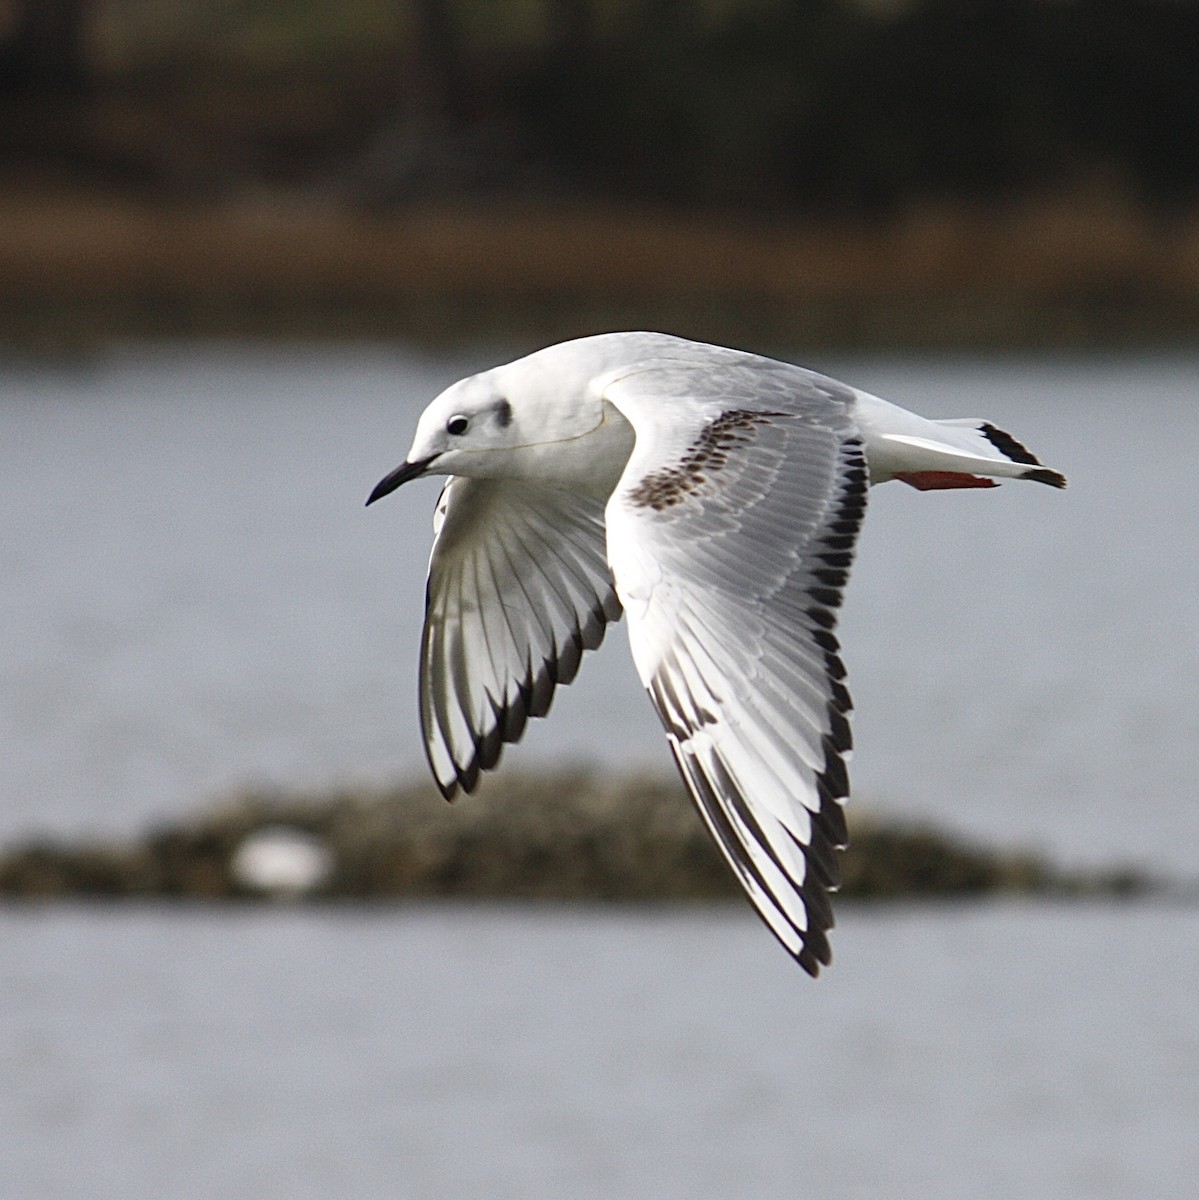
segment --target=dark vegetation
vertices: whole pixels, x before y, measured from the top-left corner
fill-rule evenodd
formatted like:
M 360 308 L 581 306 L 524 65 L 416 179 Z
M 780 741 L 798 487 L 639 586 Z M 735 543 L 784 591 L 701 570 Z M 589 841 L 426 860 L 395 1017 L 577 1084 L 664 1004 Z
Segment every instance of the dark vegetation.
M 59 169 L 121 186 L 218 189 L 249 177 L 289 185 L 337 176 L 378 204 L 458 190 L 635 199 L 689 207 L 726 206 L 877 215 L 930 196 L 988 200 L 1102 180 L 1162 210 L 1199 200 L 1199 5 L 1179 0 L 1067 3 L 1050 0 L 806 0 L 368 0 L 280 5 L 257 0 L 174 0 L 153 6 L 125 0 L 10 0 L 8 24 L 0 26 L 0 152 L 9 162 Z
M 1191 340 L 1199 319 L 1199 4 L 1176 0 L 516 0 L 302 0 L 9 0 L 0 10 L 0 330 L 9 338 L 236 332 L 308 335 L 520 331 L 561 334 L 646 323 L 728 340 L 862 343 L 1111 344 L 1113 338 Z
M 0 895 L 11 899 L 138 898 L 209 900 L 258 897 L 260 891 L 238 875 L 234 859 L 246 839 L 264 830 L 300 831 L 330 853 L 331 871 L 311 894 L 318 899 L 388 900 L 439 897 L 628 902 L 724 899 L 740 895 L 737 886 L 676 780 L 610 778 L 580 773 L 536 776 L 501 775 L 489 780 L 481 795 L 447 806 L 429 786 L 315 798 L 246 796 L 195 819 L 159 828 L 129 843 L 68 845 L 46 841 L 11 847 L 0 855 Z M 1154 890 L 1153 880 L 1130 868 L 1088 872 L 1059 869 L 1033 854 L 984 847 L 934 830 L 859 819 L 853 827 L 851 848 L 842 856 L 844 897 L 872 899 L 1028 894 L 1059 896 L 1133 896 Z

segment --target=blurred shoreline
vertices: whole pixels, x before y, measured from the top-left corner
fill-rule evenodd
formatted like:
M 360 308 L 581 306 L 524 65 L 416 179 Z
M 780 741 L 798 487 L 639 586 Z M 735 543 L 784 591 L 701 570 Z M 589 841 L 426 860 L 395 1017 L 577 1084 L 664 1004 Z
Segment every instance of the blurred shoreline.
M 428 784 L 326 795 L 246 794 L 123 843 L 34 839 L 0 848 L 0 901 L 172 899 L 198 901 L 279 899 L 371 902 L 440 897 L 586 902 L 689 902 L 734 899 L 740 891 L 677 781 L 664 777 L 560 771 L 489 778 L 483 794 L 447 805 Z M 1020 895 L 1063 898 L 1123 898 L 1182 893 L 1132 867 L 1081 870 L 1059 867 L 1028 851 L 989 847 L 935 827 L 881 821 L 854 811 L 849 849 L 840 856 L 843 897 L 872 900 Z
M 1114 194 L 1057 194 L 992 205 L 947 200 L 876 220 L 792 219 L 726 212 L 698 213 L 592 202 L 420 202 L 375 213 L 309 191 L 254 192 L 218 201 L 151 200 L 124 191 L 28 183 L 0 188 L 0 342 L 11 351 L 48 355 L 82 351 L 108 341 L 181 338 L 396 339 L 436 344 L 532 336 L 541 342 L 612 328 L 648 327 L 745 345 L 851 349 L 1139 348 L 1193 345 L 1199 337 L 1199 213 L 1157 218 Z

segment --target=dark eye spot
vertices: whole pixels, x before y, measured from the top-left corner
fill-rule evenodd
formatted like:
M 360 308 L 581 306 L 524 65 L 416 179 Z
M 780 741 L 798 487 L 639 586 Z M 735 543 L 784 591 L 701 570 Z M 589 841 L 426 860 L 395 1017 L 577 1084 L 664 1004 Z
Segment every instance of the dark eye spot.
M 468 417 L 461 415 L 455 415 L 448 420 L 446 427 L 447 432 L 451 435 L 458 436 L 466 432 L 469 424 Z

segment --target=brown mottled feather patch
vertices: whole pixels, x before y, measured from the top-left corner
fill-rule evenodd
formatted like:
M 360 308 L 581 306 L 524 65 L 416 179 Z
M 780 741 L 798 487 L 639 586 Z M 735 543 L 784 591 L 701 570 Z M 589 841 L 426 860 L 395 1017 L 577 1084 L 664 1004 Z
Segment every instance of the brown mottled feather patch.
M 647 475 L 628 494 L 630 502 L 637 507 L 647 507 L 660 512 L 679 503 L 707 480 L 707 473 L 718 471 L 727 464 L 728 453 L 738 444 L 748 444 L 757 426 L 770 424 L 772 419 L 787 416 L 781 412 L 733 409 L 723 412 L 702 430 L 697 440 L 690 446 L 677 465 L 665 468 Z

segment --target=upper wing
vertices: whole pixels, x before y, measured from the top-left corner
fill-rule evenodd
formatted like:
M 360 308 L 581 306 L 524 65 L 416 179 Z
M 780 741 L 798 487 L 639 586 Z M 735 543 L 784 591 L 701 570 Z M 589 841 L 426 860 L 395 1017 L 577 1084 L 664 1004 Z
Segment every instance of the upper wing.
M 865 504 L 868 481 L 862 445 L 849 414 L 850 391 L 798 369 L 735 365 L 706 371 L 667 366 L 620 378 L 604 392 L 636 429 L 636 448 L 606 510 L 609 560 L 628 619 L 636 667 L 665 726 L 677 763 L 707 825 L 764 920 L 793 955 L 813 975 L 830 957 L 826 931 L 834 923 L 827 894 L 840 880 L 835 851 L 847 842 L 843 805 L 849 789 L 844 759 L 850 748 L 849 697 L 833 629 Z
M 441 493 L 434 522 L 435 540 L 430 562 L 420 672 L 421 721 L 427 757 L 444 796 L 474 789 L 480 772 L 497 764 L 503 743 L 519 740 L 529 717 L 545 716 L 557 684 L 569 684 L 576 674 L 583 651 L 600 645 L 608 622 L 618 619 L 621 612 L 605 557 L 602 504 L 583 495 L 511 481 L 452 477 Z

